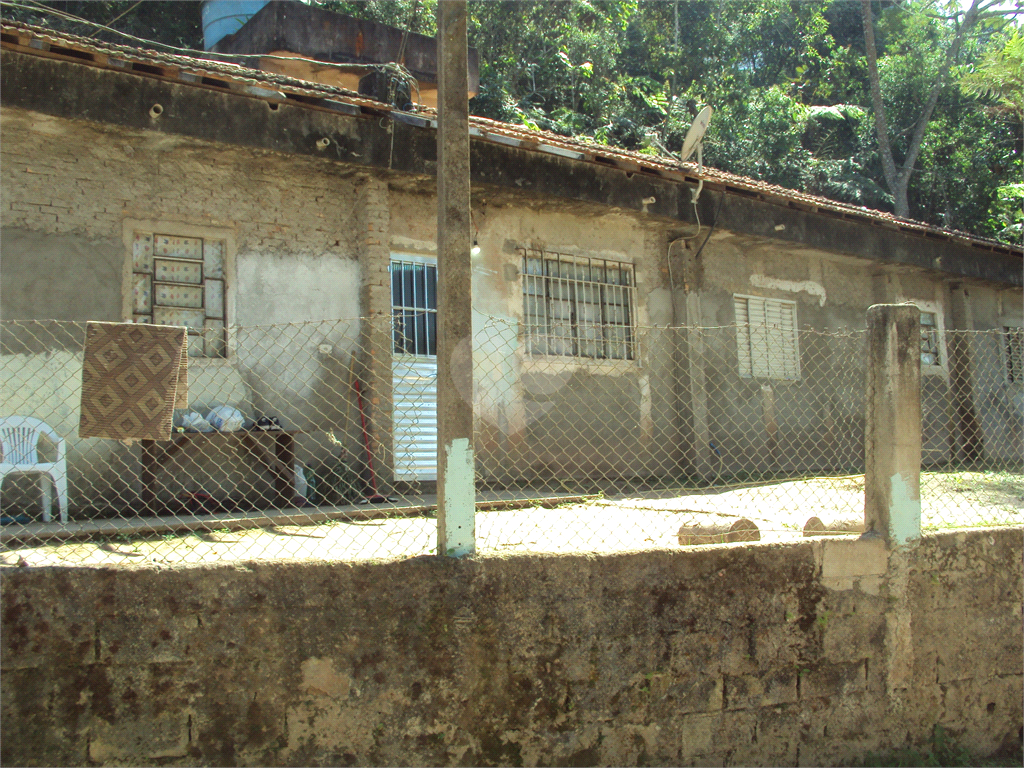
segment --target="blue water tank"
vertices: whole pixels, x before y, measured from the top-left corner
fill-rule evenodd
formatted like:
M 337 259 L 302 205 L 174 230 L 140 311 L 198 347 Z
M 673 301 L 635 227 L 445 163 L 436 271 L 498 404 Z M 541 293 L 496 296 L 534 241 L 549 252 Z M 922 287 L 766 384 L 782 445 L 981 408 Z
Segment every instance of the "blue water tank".
M 269 0 L 207 0 L 203 3 L 202 12 L 202 21 L 205 49 L 209 50 L 219 41 L 226 36 L 237 32 L 247 21 L 267 4 Z

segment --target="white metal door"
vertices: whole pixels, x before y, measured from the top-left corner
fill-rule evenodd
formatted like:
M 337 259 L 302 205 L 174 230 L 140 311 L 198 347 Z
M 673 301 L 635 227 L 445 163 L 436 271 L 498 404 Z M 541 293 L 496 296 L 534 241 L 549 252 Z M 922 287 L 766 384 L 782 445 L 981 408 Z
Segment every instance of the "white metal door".
M 437 480 L 437 367 L 436 352 L 437 326 L 436 261 L 429 258 L 396 253 L 391 260 L 393 339 L 393 424 L 395 480 Z

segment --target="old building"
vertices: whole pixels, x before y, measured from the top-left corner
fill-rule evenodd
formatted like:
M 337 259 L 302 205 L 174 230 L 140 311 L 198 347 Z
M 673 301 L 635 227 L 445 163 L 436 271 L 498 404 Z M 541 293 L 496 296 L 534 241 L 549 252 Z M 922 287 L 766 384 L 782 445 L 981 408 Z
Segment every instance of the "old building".
M 191 328 L 190 375 L 198 409 L 216 403 L 238 404 L 252 417 L 270 409 L 297 430 L 325 431 L 357 417 L 330 401 L 358 362 L 381 475 L 388 482 L 432 480 L 433 334 L 436 222 L 434 113 L 427 107 L 405 112 L 341 87 L 223 63 L 95 42 L 7 22 L 2 29 L 2 298 L 4 386 L 21 391 L 18 410 L 45 414 L 66 437 L 79 503 L 125 494 L 131 484 L 108 469 L 134 449 L 77 438 L 74 379 L 54 373 L 74 369 L 81 341 L 31 321 L 128 321 L 182 324 Z M 765 405 L 825 386 L 840 370 L 855 375 L 859 361 L 819 349 L 801 331 L 863 330 L 868 305 L 913 301 L 922 311 L 922 365 L 928 397 L 951 402 L 962 365 L 945 339 L 953 330 L 1002 330 L 1022 327 L 1022 249 L 767 185 L 716 171 L 475 118 L 471 122 L 474 245 L 473 304 L 479 452 L 483 477 L 566 471 L 587 475 L 701 471 L 711 441 L 733 466 L 762 462 Z M 974 353 L 969 364 L 998 370 L 1003 391 L 975 389 L 969 399 L 986 442 L 1020 441 L 1021 335 Z M 839 394 L 830 411 L 779 424 L 772 441 L 846 440 L 855 453 L 859 406 Z M 946 430 L 925 446 L 933 461 L 945 461 L 961 439 Z M 669 327 L 728 329 L 697 338 Z M 326 450 L 314 439 L 304 450 Z

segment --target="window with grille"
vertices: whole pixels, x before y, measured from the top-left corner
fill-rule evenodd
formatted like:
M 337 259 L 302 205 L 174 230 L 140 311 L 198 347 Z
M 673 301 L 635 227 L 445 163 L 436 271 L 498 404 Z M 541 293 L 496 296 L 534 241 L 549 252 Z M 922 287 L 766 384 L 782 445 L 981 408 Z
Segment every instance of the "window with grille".
M 635 290 L 632 265 L 620 262 L 563 255 L 533 250 L 521 250 L 523 276 L 524 326 L 528 354 L 614 360 L 635 360 L 633 317 Z
M 1024 381 L 1024 328 L 1004 326 L 1004 346 L 1006 365 L 1006 380 L 1012 383 Z
M 922 366 L 941 367 L 944 362 L 943 348 L 937 313 L 921 311 L 920 316 L 920 332 L 921 340 L 920 353 Z
M 784 380 L 797 380 L 800 376 L 800 367 L 796 319 L 796 302 L 736 295 L 734 301 L 736 319 L 739 374 L 746 378 L 766 378 Z
M 418 357 L 437 356 L 437 264 L 410 258 L 393 258 L 390 265 L 391 275 L 393 331 L 393 351 L 397 354 L 413 355 Z
M 186 326 L 189 334 L 188 357 L 220 358 L 226 356 L 225 329 L 225 242 L 221 240 L 135 231 L 132 245 L 132 309 L 134 322 Z

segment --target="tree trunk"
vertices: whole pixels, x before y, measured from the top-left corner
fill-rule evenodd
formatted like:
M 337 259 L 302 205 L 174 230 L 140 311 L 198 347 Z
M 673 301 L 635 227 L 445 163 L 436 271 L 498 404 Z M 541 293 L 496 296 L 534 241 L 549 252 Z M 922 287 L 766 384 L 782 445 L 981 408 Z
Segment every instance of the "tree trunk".
M 877 63 L 877 55 L 871 6 L 871 0 L 862 0 L 862 13 L 871 97 L 880 156 L 885 182 L 894 199 L 894 211 L 897 216 L 905 217 L 909 215 L 909 207 L 907 197 L 907 189 L 909 177 L 897 170 L 892 152 L 880 86 L 880 80 Z
M 902 166 L 897 168 L 893 155 L 881 91 L 871 5 L 871 0 L 861 0 L 869 81 L 879 149 L 885 182 L 894 199 L 894 212 L 898 217 L 909 218 L 908 194 L 909 182 L 918 158 L 926 129 L 945 84 L 949 71 L 959 54 L 964 38 L 981 16 L 982 0 L 973 0 L 947 51 L 932 88 L 917 119 Z M 989 0 L 988 7 L 995 3 Z

